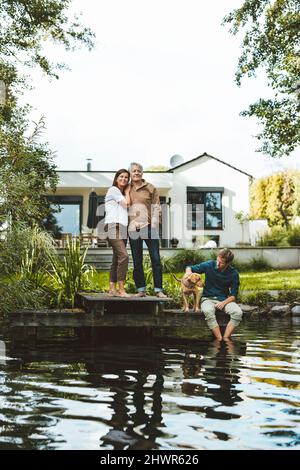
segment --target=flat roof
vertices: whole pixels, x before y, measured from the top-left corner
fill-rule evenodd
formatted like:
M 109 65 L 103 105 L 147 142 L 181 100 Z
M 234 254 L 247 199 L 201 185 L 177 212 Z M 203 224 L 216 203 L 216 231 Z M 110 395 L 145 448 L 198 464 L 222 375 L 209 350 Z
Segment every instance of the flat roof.
M 116 172 L 114 171 L 58 171 L 59 180 L 57 186 L 59 188 L 68 188 L 72 187 L 81 188 L 109 188 L 112 184 L 113 178 Z M 162 189 L 169 189 L 173 187 L 172 176 L 170 173 L 164 172 L 144 172 L 147 181 Z

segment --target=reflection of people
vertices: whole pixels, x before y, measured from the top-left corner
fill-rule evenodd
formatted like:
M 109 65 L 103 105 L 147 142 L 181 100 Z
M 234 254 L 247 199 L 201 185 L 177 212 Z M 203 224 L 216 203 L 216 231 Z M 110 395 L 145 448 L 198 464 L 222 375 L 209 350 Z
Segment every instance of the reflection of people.
M 129 257 L 126 249 L 127 237 L 128 215 L 127 209 L 130 202 L 128 185 L 130 176 L 128 171 L 124 169 L 120 169 L 115 174 L 112 187 L 108 189 L 105 199 L 105 208 L 106 214 L 105 218 L 108 240 L 113 250 L 113 255 L 110 273 L 110 284 L 109 295 L 116 296 L 127 297 L 128 295 L 125 290 L 124 285 L 126 278 Z M 119 286 L 119 292 L 117 292 L 116 287 L 117 282 Z
M 222 340 L 222 335 L 219 326 L 217 322 L 215 313 L 216 309 L 220 311 L 224 310 L 224 312 L 230 315 L 230 320 L 226 327 L 223 338 L 225 341 L 229 338 L 234 330 L 239 324 L 242 318 L 242 311 L 235 301 L 238 293 L 239 283 L 239 274 L 237 270 L 230 265 L 235 255 L 228 249 L 224 247 L 219 253 L 216 261 L 209 261 L 194 265 L 186 268 L 186 276 L 193 272 L 200 273 L 205 273 L 205 282 L 201 302 L 201 309 L 205 316 L 208 326 L 212 331 L 217 340 Z
M 239 383 L 239 372 L 238 359 L 240 350 L 244 348 L 244 345 L 235 343 L 229 339 L 228 341 L 224 342 L 215 341 L 209 345 L 205 362 L 205 380 L 214 387 L 208 387 L 207 396 L 212 398 L 216 402 L 220 403 L 225 406 L 233 406 L 238 402 L 243 401 L 239 394 L 241 392 L 234 386 Z M 216 411 L 212 408 L 211 413 L 216 413 Z M 226 417 L 228 420 L 228 414 L 225 412 Z M 219 410 L 218 414 L 223 413 Z
M 108 408 L 111 412 L 111 417 L 104 422 L 109 428 L 107 433 L 100 438 L 104 444 L 113 446 L 113 450 L 124 449 L 156 449 L 156 438 L 162 435 L 162 394 L 164 386 L 164 354 L 160 347 L 154 346 L 147 347 L 143 346 L 141 355 L 141 344 L 129 345 L 126 340 L 120 347 L 120 342 L 117 336 L 113 338 L 106 334 L 102 342 L 102 347 L 93 350 L 93 355 L 89 351 L 85 366 L 88 373 L 86 378 L 87 382 L 109 394 L 110 398 Z
M 111 386 L 111 390 L 113 393 L 113 402 L 111 406 L 113 413 L 110 422 L 106 423 L 112 427 L 106 435 L 102 436 L 101 440 L 105 443 L 113 445 L 114 450 L 121 450 L 125 448 L 135 450 L 148 448 L 152 449 L 156 447 L 155 440 L 160 433 L 159 428 L 162 422 L 162 401 L 161 396 L 163 388 L 163 377 L 160 373 L 156 374 L 156 378 L 152 388 L 153 393 L 149 394 L 149 386 L 146 387 L 148 374 L 143 372 L 138 372 L 136 378 L 136 383 L 126 387 L 126 374 L 119 374 L 119 380 L 123 382 L 122 388 Z M 143 430 L 143 434 L 135 432 L 137 427 Z M 150 400 L 152 400 L 152 408 L 148 410 Z
M 159 236 L 160 204 L 158 192 L 154 186 L 143 179 L 143 166 L 137 163 L 130 163 L 130 170 L 131 179 L 130 190 L 129 229 L 129 239 L 132 253 L 134 268 L 133 275 L 139 297 L 146 297 L 146 284 L 143 266 L 143 242 L 145 242 L 148 248 L 152 266 L 154 281 L 154 290 L 157 296 L 161 298 L 167 297 L 162 290 L 162 268 L 159 251 Z
M 240 392 L 236 386 L 239 382 L 239 364 L 238 366 L 239 355 L 244 349 L 244 344 L 238 344 L 229 339 L 228 341 L 224 342 L 217 341 L 201 344 L 196 351 L 192 350 L 187 354 L 183 365 L 184 381 L 182 388 L 183 393 L 193 396 L 198 395 L 202 395 L 213 400 L 212 406 L 205 407 L 205 412 L 207 417 L 214 418 L 228 419 L 228 412 L 221 411 L 216 409 L 216 404 L 220 404 L 226 406 L 233 406 L 241 400 Z M 195 382 L 194 378 L 203 379 Z M 188 379 L 192 379 L 190 383 Z

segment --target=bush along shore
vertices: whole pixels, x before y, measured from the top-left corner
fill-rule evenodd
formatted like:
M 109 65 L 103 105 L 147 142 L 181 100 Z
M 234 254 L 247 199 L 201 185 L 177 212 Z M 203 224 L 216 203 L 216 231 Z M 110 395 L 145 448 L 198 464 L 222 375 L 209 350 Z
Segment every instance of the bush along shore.
M 245 292 L 241 292 L 237 301 L 243 312 L 243 320 L 270 320 L 273 318 L 296 317 L 300 317 L 300 290 L 283 290 L 279 291 L 273 290 L 274 291 Z M 50 307 L 45 306 L 33 309 L 27 307 L 19 309 L 20 312 L 28 311 L 33 311 L 39 313 L 68 313 L 70 312 L 82 314 L 84 311 L 80 306 L 72 307 L 68 304 L 59 308 Z M 183 315 L 193 314 L 192 305 L 188 313 L 183 313 L 180 292 L 177 298 L 173 298 L 172 302 L 164 304 L 166 312 L 174 311 L 177 312 L 182 311 Z M 221 318 L 223 312 L 217 312 L 217 317 Z
M 82 247 L 79 240 L 69 240 L 63 256 L 59 258 L 52 236 L 37 227 L 27 227 L 19 224 L 13 226 L 5 238 L 0 240 L 0 291 L 2 302 L 0 309 L 0 313 L 5 314 L 12 312 L 28 310 L 35 312 L 42 310 L 46 311 L 58 309 L 62 311 L 73 311 L 80 306 L 77 293 L 81 291 L 92 292 L 107 292 L 109 284 L 109 272 L 98 272 L 85 262 L 88 247 Z M 300 270 L 272 270 L 263 258 L 255 259 L 246 265 L 242 265 L 235 260 L 236 266 L 240 272 L 241 282 L 238 301 L 242 306 L 245 318 L 259 315 L 272 315 L 276 316 L 297 315 L 299 311 L 300 299 L 300 292 L 297 288 L 300 284 Z M 172 277 L 174 272 L 179 279 L 182 275 L 186 265 L 198 263 L 208 258 L 199 250 L 182 250 L 170 259 L 162 259 L 164 275 L 164 291 L 172 300 L 165 309 L 181 309 L 182 303 L 180 288 L 180 283 Z M 148 295 L 153 295 L 153 277 L 152 268 L 149 256 L 144 256 L 144 266 Z M 135 293 L 135 287 L 132 268 L 130 268 L 127 275 L 126 289 L 128 293 Z M 216 252 L 209 252 L 209 259 L 216 259 Z
M 275 290 L 271 291 L 263 291 L 247 293 L 242 291 L 239 296 L 239 304 L 243 312 L 243 317 L 246 319 L 250 319 L 294 316 L 300 317 L 300 290 L 280 290 L 278 291 Z
M 243 319 L 269 319 L 272 317 L 300 316 L 300 290 L 274 290 L 270 291 L 264 291 L 250 292 L 244 291 L 240 292 L 237 302 L 243 311 Z M 172 302 L 167 305 L 167 310 L 180 310 L 182 305 L 180 295 L 173 298 Z

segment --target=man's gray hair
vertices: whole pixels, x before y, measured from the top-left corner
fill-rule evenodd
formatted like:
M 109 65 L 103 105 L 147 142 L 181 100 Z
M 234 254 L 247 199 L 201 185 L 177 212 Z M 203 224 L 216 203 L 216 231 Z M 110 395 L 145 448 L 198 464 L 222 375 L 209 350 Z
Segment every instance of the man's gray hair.
M 133 167 L 137 166 L 140 170 L 142 173 L 143 171 L 143 166 L 139 163 L 135 162 L 131 162 L 128 169 L 131 174 Z

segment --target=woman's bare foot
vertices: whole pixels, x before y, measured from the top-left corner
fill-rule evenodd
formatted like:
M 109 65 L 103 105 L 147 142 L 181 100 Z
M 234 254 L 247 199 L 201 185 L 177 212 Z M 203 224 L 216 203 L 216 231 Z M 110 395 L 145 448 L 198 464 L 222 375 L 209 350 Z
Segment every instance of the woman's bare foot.
M 129 294 L 124 291 L 119 291 L 119 292 L 118 296 L 121 297 L 130 297 L 130 294 Z
M 109 289 L 108 296 L 113 297 L 115 297 L 119 295 L 119 293 L 115 290 L 110 290 Z
M 118 291 L 116 289 L 116 283 L 111 281 L 110 280 L 109 289 L 108 295 L 112 297 L 116 296 L 118 295 Z

